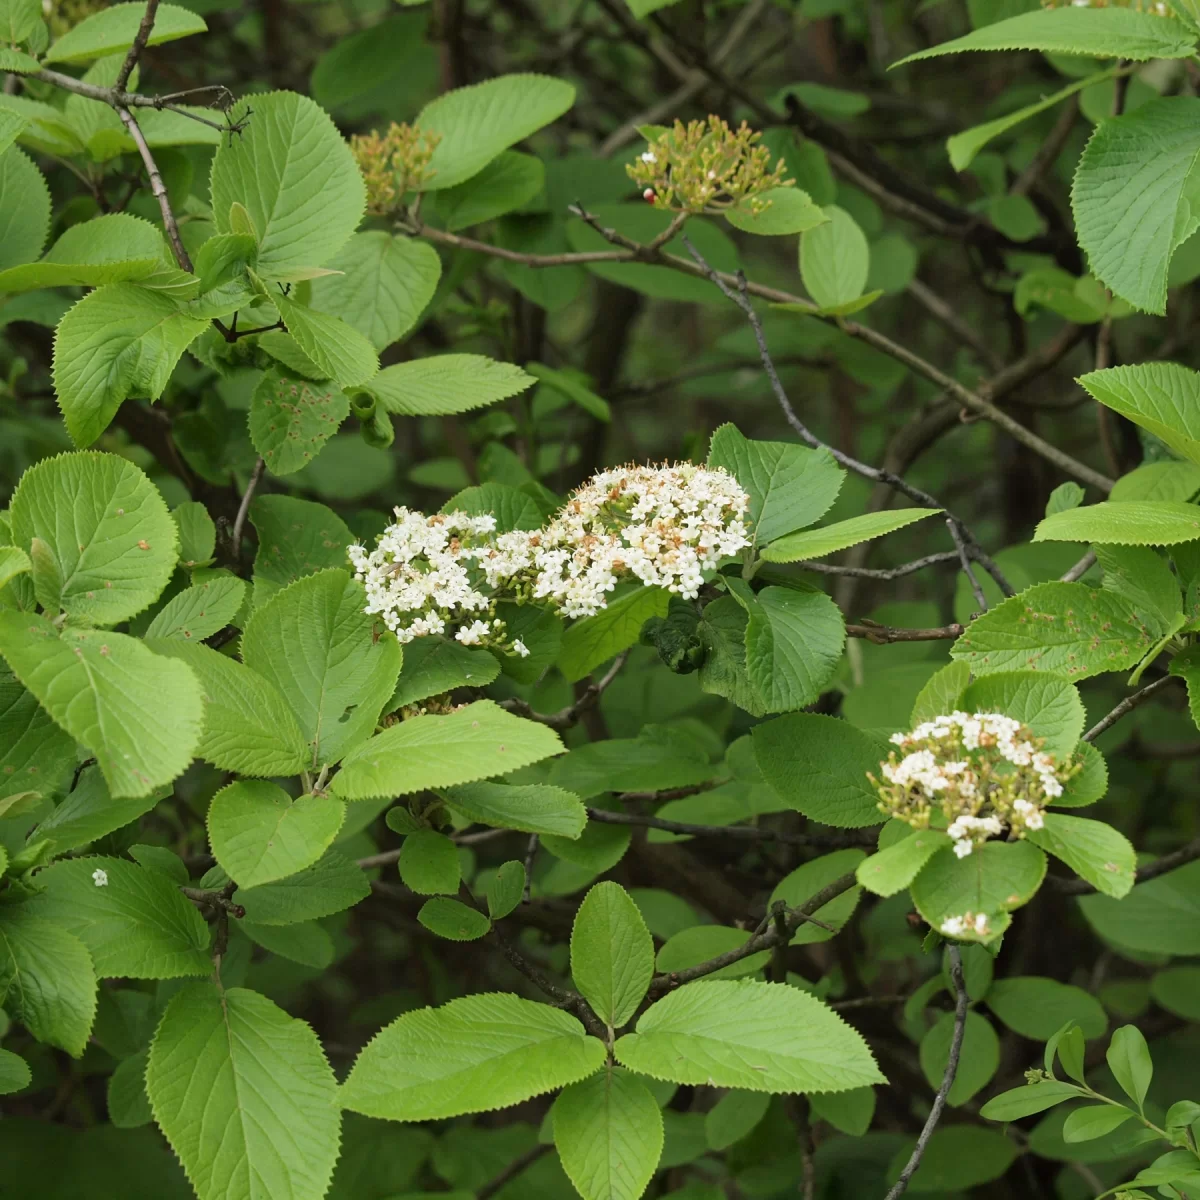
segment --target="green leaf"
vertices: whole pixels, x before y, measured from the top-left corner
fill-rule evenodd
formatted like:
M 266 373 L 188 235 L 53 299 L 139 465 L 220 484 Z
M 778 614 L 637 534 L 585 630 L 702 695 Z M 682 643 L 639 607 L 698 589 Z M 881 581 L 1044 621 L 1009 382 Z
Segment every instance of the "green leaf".
M 670 593 L 664 588 L 642 586 L 620 597 L 594 616 L 573 623 L 564 632 L 557 664 L 569 682 L 583 679 L 596 668 L 636 643 L 643 625 L 649 618 L 666 616 Z
M 461 490 L 442 506 L 442 513 L 464 512 L 470 515 L 493 515 L 496 520 L 496 531 L 503 533 L 518 529 L 533 531 L 542 525 L 542 511 L 534 499 L 526 493 L 506 484 L 493 481 Z
M 1109 1135 L 1135 1115 L 1132 1111 L 1123 1107 L 1103 1104 L 1088 1106 L 1074 1110 L 1068 1114 L 1064 1122 L 1062 1132 L 1063 1140 L 1069 1144 L 1092 1140 Z
M 409 416 L 446 415 L 472 410 L 518 394 L 534 384 L 536 380 L 514 365 L 473 354 L 445 354 L 431 356 L 387 367 L 351 392 L 373 397 L 390 413 Z
M 347 388 L 364 383 L 378 373 L 379 363 L 374 348 L 365 336 L 337 317 L 307 307 L 281 294 L 271 297 L 289 332 L 306 356 L 330 379 Z
M 480 912 L 448 896 L 436 896 L 425 902 L 417 915 L 418 922 L 437 936 L 454 941 L 475 941 L 490 933 L 490 920 Z
M 0 1049 L 0 1095 L 6 1095 L 21 1091 L 28 1086 L 32 1079 L 32 1075 L 28 1063 L 18 1055 L 6 1050 Z
M 0 7 L 0 42 L 16 45 L 27 40 L 37 27 L 42 18 L 42 9 L 36 0 L 5 0 Z
M 332 937 L 322 926 L 314 922 L 304 922 L 283 926 L 258 925 L 252 922 L 241 920 L 236 928 L 257 945 L 276 955 L 318 970 L 323 970 L 332 964 L 336 952 Z
M 370 341 L 376 350 L 382 350 L 411 332 L 434 296 L 441 274 L 441 263 L 435 248 L 412 237 L 392 236 L 382 230 L 355 233 L 327 264 L 330 270 L 342 273 L 323 276 L 312 281 L 312 307 L 338 316 Z
M 869 1130 L 875 1111 L 875 1091 L 868 1086 L 837 1093 L 816 1093 L 808 1097 L 813 1114 L 851 1137 L 861 1137 Z
M 531 155 L 506 150 L 464 183 L 440 191 L 436 198 L 436 223 L 453 232 L 486 222 L 525 205 L 541 193 L 545 185 L 545 168 L 541 160 Z M 436 188 L 436 176 L 432 182 Z
M 765 545 L 784 535 L 813 524 L 832 506 L 847 475 L 825 450 L 813 450 L 791 443 L 747 440 L 732 423 L 719 426 L 712 437 L 708 459 L 709 467 L 722 467 L 734 475 L 750 497 L 747 520 L 753 530 L 756 544 Z
M 231 205 L 244 206 L 258 238 L 256 273 L 268 281 L 283 279 L 298 269 L 325 264 L 350 238 L 364 212 L 366 195 L 364 182 L 348 146 L 326 113 L 314 101 L 294 93 L 282 91 L 256 95 L 233 108 L 231 120 L 248 119 L 242 134 L 223 140 L 214 157 L 210 182 L 213 217 L 218 234 L 245 232 L 233 227 Z
M 1028 832 L 1028 839 L 1064 862 L 1099 891 L 1118 900 L 1129 894 L 1135 883 L 1136 855 L 1132 844 L 1113 827 L 1103 822 L 1057 813 L 1045 813 L 1043 829 Z
M 1032 104 L 1022 107 L 999 118 L 980 124 L 947 138 L 946 146 L 952 166 L 961 173 L 968 167 L 978 153 L 991 141 L 1036 115 L 1053 107 L 1072 96 L 1084 88 L 1111 77 L 1112 72 L 1100 72 L 1074 81 L 1058 91 Z
M 991 1024 L 977 1012 L 968 1010 L 957 1072 L 946 1101 L 953 1107 L 959 1107 L 968 1102 L 993 1079 L 1000 1065 L 1000 1049 L 999 1040 Z M 955 1014 L 945 1012 L 921 1039 L 919 1054 L 921 1067 L 926 1079 L 935 1092 L 941 1084 L 946 1068 L 955 1026 Z
M 258 776 L 291 776 L 311 765 L 312 753 L 289 705 L 276 686 L 239 662 L 204 645 L 189 643 L 180 639 L 155 639 L 148 647 L 156 653 L 186 662 L 198 680 L 204 704 L 203 730 L 195 754 L 223 770 Z
M 766 702 L 750 680 L 746 664 L 745 636 L 748 623 L 747 613 L 732 596 L 724 596 L 706 605 L 696 631 L 704 651 L 704 660 L 699 669 L 699 679 L 703 691 L 724 697 L 753 716 L 760 717 L 767 714 Z
M 56 333 L 53 370 L 56 393 L 68 430 L 77 445 L 88 446 L 105 431 L 123 400 L 133 395 L 157 400 L 185 349 L 208 327 L 208 321 L 194 316 L 168 295 L 129 283 L 118 283 L 96 289 L 73 306 L 63 318 Z
M 1104 573 L 1103 586 L 1128 601 L 1141 621 L 1155 637 L 1163 637 L 1177 627 L 1182 610 L 1180 583 L 1164 556 L 1151 549 L 1140 547 L 1119 547 L 1110 545 L 1094 547 L 1098 562 Z
M 1096 400 L 1158 437 L 1179 454 L 1200 465 L 1200 372 L 1175 363 L 1147 362 L 1134 366 L 1110 368 L 1091 372 L 1080 377 L 1079 382 Z M 1188 496 L 1142 498 L 1185 500 Z M 1119 499 L 1114 488 L 1113 499 Z
M 273 367 L 264 373 L 251 398 L 249 420 L 250 438 L 272 474 L 283 476 L 299 470 L 315 457 L 349 413 L 349 399 L 334 383 L 313 383 L 278 367 Z
M 150 1124 L 154 1119 L 146 1092 L 144 1076 L 148 1055 L 148 1047 L 120 1061 L 109 1078 L 106 1097 L 109 1119 L 116 1128 L 136 1128 Z
M 1151 980 L 1150 991 L 1155 1002 L 1167 1011 L 1190 1021 L 1194 1021 L 1200 1017 L 1200 966 L 1174 966 L 1156 972 Z
M 1165 461 L 1145 464 L 1127 473 L 1117 480 L 1110 495 L 1110 500 L 1116 501 L 1135 500 L 1161 500 L 1184 501 L 1193 499 L 1200 491 L 1200 467 L 1194 463 L 1171 459 Z M 1200 453 L 1200 444 L 1196 445 L 1196 453 Z
M 552 765 L 548 778 L 553 785 L 565 788 L 585 800 L 602 792 L 657 791 L 707 782 L 720 773 L 689 738 L 673 736 L 674 730 L 650 727 L 637 739 L 612 739 L 581 745 L 570 751 Z
M 909 1190 L 913 1193 L 956 1193 L 1001 1178 L 1008 1170 L 1020 1152 L 1016 1143 L 999 1132 L 971 1124 L 955 1124 L 936 1129 L 929 1140 L 919 1168 L 913 1176 Z M 907 1139 L 898 1150 L 889 1167 L 886 1180 L 890 1183 L 895 1181 L 908 1161 L 915 1145 L 915 1139 Z
M 565 1089 L 552 1106 L 554 1142 L 564 1170 L 583 1200 L 639 1200 L 654 1174 L 662 1154 L 664 1139 L 662 1114 L 652 1094 L 635 1076 L 611 1067 Z
M 870 263 L 870 250 L 865 234 L 851 215 L 835 204 L 821 209 L 828 220 L 802 233 L 800 241 L 800 268 L 803 283 L 810 296 L 823 309 L 832 309 L 849 304 L 861 296 L 866 284 Z
M 165 876 L 119 858 L 87 857 L 61 861 L 38 873 L 36 880 L 43 890 L 29 905 L 30 913 L 69 931 L 88 948 L 98 976 L 158 979 L 208 975 L 212 968 L 208 955 L 209 931 L 198 911 Z M 104 883 L 93 878 L 96 870 L 102 871 Z
M 170 638 L 199 643 L 233 622 L 243 605 L 246 588 L 244 581 L 231 576 L 218 576 L 179 592 L 157 613 L 145 632 L 145 639 Z
M 188 568 L 206 565 L 212 561 L 215 551 L 215 526 L 203 504 L 195 501 L 186 501 L 171 511 L 179 531 L 179 561 L 182 566 Z
M 1179 22 L 1127 9 L 1085 9 L 1072 7 L 1024 13 L 976 29 L 970 34 L 910 55 L 898 61 L 893 67 L 928 58 L 969 51 L 1038 50 L 1046 53 L 1144 61 L 1153 58 L 1184 58 L 1194 52 L 1195 37 Z
M 338 1151 L 340 1118 L 336 1105 L 336 1081 L 310 1026 L 288 1015 L 263 995 L 240 988 L 221 989 L 206 983 L 191 985 L 174 996 L 163 1015 L 150 1050 L 145 1080 L 155 1119 L 180 1160 L 200 1200 L 269 1196 L 276 1200 L 320 1200 L 328 1188 Z
M 1073 481 L 1068 481 L 1054 488 L 1047 502 L 1045 511 L 1047 516 L 1079 507 L 1082 503 L 1085 496 L 1084 489 L 1078 484 Z
M 1079 905 L 1087 921 L 1100 936 L 1117 947 L 1132 950 L 1136 958 L 1146 954 L 1200 955 L 1200 867 L 1193 863 L 1138 885 L 1120 901 L 1105 895 L 1088 895 L 1080 898 Z
M 636 905 L 620 885 L 606 881 L 592 886 L 577 911 L 570 940 L 571 974 L 576 987 L 610 1029 L 619 1028 L 630 1019 L 645 995 L 654 972 L 654 950 L 651 935 Z
M 1057 513 L 1042 520 L 1036 528 L 1033 541 L 1063 541 L 1126 545 L 1168 545 L 1200 539 L 1200 506 L 1171 501 L 1126 501 L 1101 503 Z
M 112 794 L 117 798 L 144 795 L 181 773 L 190 762 L 201 731 L 202 703 L 197 678 L 187 667 L 152 653 L 140 642 L 126 635 L 99 631 L 66 631 L 60 635 L 46 617 L 0 610 L 0 654 L 56 722 L 96 756 Z
M 11 515 L 14 540 L 33 549 L 35 587 L 40 604 L 53 616 L 60 610 L 87 624 L 114 625 L 142 611 L 157 598 L 169 580 L 177 558 L 177 529 L 160 494 L 144 473 L 130 462 L 113 454 L 69 453 L 42 460 L 25 472 L 13 497 Z M 70 497 L 69 507 L 64 507 L 63 497 Z
M 76 764 L 75 739 L 58 727 L 29 691 L 5 672 L 0 674 L 0 799 L 31 791 L 50 794 L 66 785 Z
M 323 855 L 338 834 L 344 818 L 344 806 L 333 798 L 307 794 L 294 801 L 278 785 L 262 780 L 240 780 L 218 791 L 208 808 L 207 825 L 212 852 L 223 869 L 240 887 L 249 888 L 290 876 L 312 865 Z
M 405 646 L 403 664 L 395 692 L 385 709 L 390 710 L 413 704 L 430 696 L 448 693 L 459 687 L 480 688 L 495 680 L 499 673 L 499 665 L 494 657 L 486 651 L 468 648 L 455 641 L 430 636 L 417 639 Z
M 504 151 L 562 116 L 574 103 L 575 89 L 566 82 L 538 74 L 511 74 L 443 93 L 423 108 L 413 124 L 427 133 L 440 135 L 440 141 L 431 158 L 423 191 L 449 189 L 473 177 Z
M 761 557 L 768 562 L 792 562 L 808 559 L 817 559 L 904 527 L 927 516 L 935 515 L 943 510 L 912 508 L 861 515 L 822 528 L 791 534 L 768 545 L 761 551 Z
M 885 897 L 895 895 L 909 886 L 935 853 L 952 845 L 947 835 L 936 830 L 917 830 L 890 846 L 867 858 L 857 866 L 856 873 L 859 883 L 873 893 Z
M 303 577 L 259 607 L 247 624 L 240 644 L 245 664 L 270 681 L 287 700 L 311 749 L 313 766 L 334 764 L 371 736 L 383 706 L 394 690 L 402 660 L 401 647 L 389 633 L 380 633 L 363 609 L 364 592 L 345 570 L 331 569 Z
M 822 823 L 845 828 L 857 828 L 881 823 L 878 794 L 867 778 L 867 772 L 877 773 L 881 762 L 886 760 L 888 746 L 840 719 L 808 713 L 785 716 L 755 726 L 752 732 L 756 759 L 766 781 L 789 806 Z
M 96 978 L 89 953 L 81 941 L 61 926 L 33 915 L 27 905 L 7 905 L 0 908 L 0 1001 L 38 1040 L 60 1048 L 77 1059 L 84 1053 L 96 1011 Z
M 764 702 L 768 712 L 782 712 L 801 708 L 815 701 L 837 667 L 846 640 L 843 616 L 832 599 L 822 593 L 794 591 L 785 587 L 769 586 L 755 595 L 733 593 L 749 614 L 745 638 L 747 674 L 750 682 Z
M 133 43 L 147 6 L 140 3 L 120 3 L 92 14 L 70 29 L 51 46 L 45 57 L 45 62 L 86 62 L 127 48 Z M 185 8 L 169 4 L 157 6 L 152 29 L 145 44 L 153 46 L 207 31 L 207 25 L 199 15 Z
M 49 229 L 50 211 L 50 196 L 44 176 L 30 158 L 14 146 L 0 152 L 0 270 L 16 267 L 36 259 L 41 252 Z
M 1200 148 L 1197 120 L 1200 101 L 1193 97 L 1157 98 L 1129 113 L 1099 123 L 1079 162 L 1072 191 L 1072 205 L 1080 246 L 1085 250 L 1093 274 L 1117 295 L 1143 311 L 1163 314 L 1166 305 L 1169 264 L 1177 248 L 1196 230 L 1198 219 L 1194 210 L 1194 170 Z M 1172 25 L 1167 20 L 1161 26 L 1165 33 Z M 1120 57 L 1131 57 L 1123 46 Z
M 92 287 L 121 282 L 143 280 L 162 271 L 165 247 L 161 233 L 145 219 L 122 213 L 111 213 L 68 227 L 42 259 L 0 272 L 0 293 L 17 293 L 40 288 L 77 285 Z
M 1047 1041 L 1068 1022 L 1076 1022 L 1087 1039 L 1099 1038 L 1106 1032 L 1108 1023 L 1104 1008 L 1096 998 L 1081 988 L 1044 977 L 1032 976 L 1011 976 L 993 983 L 985 997 L 986 1005 L 1007 1027 L 1024 1037 L 1036 1041 Z
M 1022 668 L 1053 672 L 1075 680 L 1111 671 L 1133 668 L 1150 647 L 1153 641 L 1125 600 L 1081 583 L 1050 582 L 1033 586 L 977 617 L 950 650 L 953 657 L 968 664 L 977 675 Z
M 401 881 L 412 891 L 420 895 L 448 894 L 452 896 L 458 892 L 461 880 L 461 873 L 458 849 L 449 837 L 429 829 L 422 829 L 408 835 L 402 844 L 398 865 Z
M 563 751 L 560 739 L 549 727 L 514 716 L 490 701 L 480 700 L 450 715 L 422 715 L 392 726 L 349 752 L 335 781 L 335 792 L 345 800 L 372 799 L 467 783 L 515 770 Z
M 593 820 L 578 837 L 564 838 L 554 835 L 546 835 L 542 837 L 541 845 L 552 854 L 587 871 L 593 877 L 609 870 L 624 856 L 631 842 L 631 831 L 628 827 Z
M 522 901 L 526 877 L 523 864 L 513 859 L 502 864 L 497 870 L 487 888 L 487 902 L 489 915 L 493 921 L 497 921 L 513 912 Z
M 371 893 L 366 875 L 356 864 L 331 849 L 313 866 L 282 879 L 237 891 L 237 901 L 246 908 L 246 918 L 258 925 L 288 925 L 320 919 L 351 907 Z
M 579 1021 L 564 1011 L 509 995 L 495 993 L 458 998 L 442 1006 L 406 1013 L 381 1031 L 361 1052 L 340 1092 L 342 1107 L 367 1115 L 402 1121 L 430 1120 L 506 1107 L 581 1080 L 595 1072 L 605 1061 L 605 1046 L 587 1035 Z
M 256 607 L 293 582 L 328 567 L 345 567 L 347 563 L 346 548 L 355 540 L 348 527 L 332 510 L 321 504 L 282 495 L 258 496 L 251 505 L 250 519 L 258 535 L 258 548 L 254 563 L 254 602 Z
M 805 863 L 791 872 L 775 887 L 768 900 L 768 912 L 780 899 L 790 908 L 798 907 L 843 875 L 855 872 L 865 857 L 863 850 L 851 848 L 820 856 Z M 835 931 L 839 931 L 853 914 L 861 894 L 859 887 L 851 887 L 819 908 L 813 915 Z M 835 934 L 814 924 L 802 922 L 792 935 L 790 945 L 810 944 L 829 940 Z
M 719 925 L 705 924 L 685 928 L 671 935 L 660 949 L 656 958 L 658 971 L 669 974 L 697 966 L 730 951 L 743 947 L 753 936 L 751 931 Z M 756 974 L 770 961 L 770 950 L 750 954 L 707 975 L 709 980 L 732 979 Z
M 606 423 L 611 420 L 611 408 L 608 402 L 580 382 L 574 374 L 552 368 L 538 362 L 527 362 L 524 369 L 556 392 L 565 397 L 586 413 Z
M 1009 922 L 1008 913 L 1028 902 L 1041 884 L 1046 870 L 1046 855 L 1028 841 L 1003 842 L 989 841 L 964 858 L 959 858 L 947 847 L 932 858 L 913 883 L 911 893 L 916 908 L 934 929 L 941 930 L 949 918 L 966 914 L 981 915 L 988 917 L 988 926 L 982 934 L 971 931 L 955 936 L 967 941 L 987 943 L 1003 932 Z
M 1009 1090 L 994 1097 L 981 1108 L 980 1115 L 990 1120 L 1009 1122 L 1044 1111 L 1063 1102 L 1081 1096 L 1080 1090 L 1072 1084 L 1055 1080 L 1043 1080 L 1037 1083 Z
M 909 723 L 913 727 L 938 715 L 949 713 L 961 707 L 961 697 L 971 679 L 970 669 L 965 663 L 953 662 L 936 671 L 922 688 L 915 700 Z
M 586 809 L 578 797 L 562 788 L 539 784 L 513 785 L 479 782 L 448 788 L 440 793 L 450 808 L 474 822 L 518 831 L 571 838 L 578 838 L 587 823 Z
M 31 571 L 33 565 L 28 555 L 24 551 L 12 546 L 1 546 L 0 551 L 0 587 L 4 587 L 13 579 L 20 575 Z
M 640 1073 L 680 1083 L 742 1088 L 754 1091 L 839 1091 L 884 1081 L 865 1042 L 855 1030 L 813 996 L 789 986 L 744 980 L 688 983 L 652 1006 L 639 1020 L 637 1032 L 620 1037 L 613 1050 L 619 1062 Z
M 765 236 L 774 236 L 804 233 L 826 223 L 830 218 L 827 212 L 814 203 L 807 193 L 796 187 L 777 187 L 758 194 L 757 199 L 769 205 L 763 211 L 755 212 L 746 205 L 737 205 L 726 210 L 724 214 L 729 223 L 743 232 Z
M 1064 678 L 1044 672 L 1015 671 L 985 675 L 973 683 L 962 693 L 960 707 L 969 712 L 1000 712 L 1019 721 L 1045 741 L 1044 750 L 1062 761 L 1067 760 L 1074 751 L 1084 730 L 1086 713 L 1076 687 Z
M 1136 1026 L 1126 1025 L 1114 1030 L 1106 1055 L 1108 1065 L 1120 1087 L 1134 1102 L 1141 1112 L 1153 1075 L 1153 1062 L 1144 1036 Z
M 99 769 L 94 767 L 83 770 L 74 788 L 38 826 L 30 837 L 31 844 L 47 838 L 57 851 L 82 847 L 132 823 L 154 807 L 168 792 L 167 788 L 157 789 L 148 795 L 131 799 L 115 800 L 110 794 Z
M 766 1115 L 770 1102 L 769 1096 L 761 1093 L 735 1089 L 726 1092 L 705 1116 L 705 1129 L 706 1141 L 710 1149 L 718 1152 L 727 1149 L 752 1132 Z

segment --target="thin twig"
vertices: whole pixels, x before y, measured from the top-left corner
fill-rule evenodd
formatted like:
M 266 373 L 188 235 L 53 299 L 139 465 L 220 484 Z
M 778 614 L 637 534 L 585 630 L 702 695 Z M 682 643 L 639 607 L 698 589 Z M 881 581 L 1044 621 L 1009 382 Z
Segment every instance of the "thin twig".
M 540 836 L 535 833 L 530 836 L 524 859 L 524 873 L 525 877 L 522 900 L 525 905 L 531 904 L 531 891 L 534 862 L 540 842 Z
M 946 524 L 956 547 L 963 571 L 968 581 L 980 612 L 985 612 L 989 609 L 986 596 L 980 584 L 973 571 L 966 544 L 962 537 L 957 524 L 953 518 L 946 518 Z
M 183 244 L 177 221 L 170 206 L 168 194 L 156 162 L 137 121 L 130 108 L 117 106 L 116 112 L 133 140 L 145 167 L 149 179 L 151 191 L 158 203 L 164 226 L 168 236 L 177 265 L 183 270 L 191 273 L 194 266 Z
M 122 93 L 147 44 L 155 22 L 160 0 L 148 0 L 136 34 L 113 84 L 113 93 Z
M 1097 562 L 1095 551 L 1089 550 L 1079 561 L 1060 577 L 1060 582 L 1077 582 Z
M 961 954 L 957 944 L 949 943 L 948 950 L 951 978 L 956 996 L 955 1019 L 948 1059 L 942 1081 L 928 1116 L 912 1152 L 896 1183 L 888 1192 L 885 1200 L 897 1200 L 907 1190 L 910 1180 L 919 1167 L 933 1133 L 940 1119 L 956 1076 L 963 1043 L 968 1007 L 968 996 L 964 981 Z
M 242 538 L 249 509 L 256 489 L 261 479 L 266 464 L 260 455 L 256 461 L 240 503 L 232 529 L 231 538 L 231 555 L 235 564 L 239 562 Z
M 594 705 L 616 678 L 629 656 L 627 649 L 617 656 L 608 670 L 600 680 L 589 684 L 574 702 L 555 713 L 546 714 L 537 712 L 524 700 L 518 697 L 512 697 L 501 702 L 501 706 L 509 711 L 557 730 L 571 729 L 586 711 Z
M 1173 682 L 1177 682 L 1181 677 L 1170 675 L 1166 675 L 1122 700 L 1114 709 L 1083 736 L 1083 741 L 1092 742 L 1122 718 Z
M 530 1166 L 552 1150 L 553 1146 L 549 1143 L 538 1143 L 517 1157 L 491 1180 L 476 1190 L 475 1195 L 478 1200 L 491 1200 L 510 1182 L 521 1174 Z
M 851 566 L 845 566 L 805 560 L 790 564 L 799 568 L 821 574 L 873 579 L 883 581 L 890 581 L 901 578 L 934 565 L 960 561 L 959 551 L 947 551 L 929 555 L 894 568 L 876 569 Z
M 862 638 L 877 644 L 890 644 L 901 642 L 944 640 L 958 639 L 964 632 L 966 627 L 956 622 L 942 627 L 909 629 L 884 626 L 864 619 L 861 624 L 846 624 L 846 633 L 848 637 Z
M 772 841 L 780 844 L 802 846 L 837 847 L 874 845 L 878 838 L 869 834 L 858 836 L 851 833 L 839 834 L 793 834 L 756 826 L 736 825 L 709 825 L 676 821 L 638 813 L 612 811 L 588 807 L 587 811 L 590 819 L 602 824 L 638 826 L 689 836 L 718 837 L 751 841 Z

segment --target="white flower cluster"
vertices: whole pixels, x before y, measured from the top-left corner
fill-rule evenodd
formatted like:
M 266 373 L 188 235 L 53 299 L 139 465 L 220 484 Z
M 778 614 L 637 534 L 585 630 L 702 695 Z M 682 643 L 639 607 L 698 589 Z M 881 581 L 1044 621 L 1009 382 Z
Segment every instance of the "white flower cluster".
M 1063 783 L 1079 769 L 1073 766 L 1062 767 L 1040 747 L 1042 743 L 1021 722 L 999 713 L 956 711 L 921 724 L 909 733 L 895 733 L 889 741 L 909 753 L 899 760 L 894 752 L 879 768 L 884 782 L 876 781 L 881 797 L 881 810 L 918 828 L 928 828 L 935 808 L 944 816 L 957 856 L 966 857 L 989 838 L 1008 831 L 1013 838 L 1044 827 L 1043 808 L 1063 795 Z
M 428 517 L 401 507 L 372 552 L 354 545 L 348 551 L 357 576 L 367 586 L 367 614 L 378 614 L 403 643 L 428 634 L 440 634 L 462 621 L 453 636 L 466 645 L 502 645 L 504 625 L 493 616 L 499 598 L 548 603 L 570 618 L 591 616 L 607 606 L 607 596 L 622 579 L 634 578 L 689 598 L 697 597 L 705 572 L 750 544 L 743 516 L 750 500 L 732 475 L 723 470 L 683 464 L 659 468 L 630 466 L 601 471 L 576 492 L 546 526 L 538 530 L 495 533 L 495 518 L 455 512 Z M 511 653 L 529 654 L 519 639 L 507 647 Z
M 99 888 L 108 885 L 108 879 L 107 872 L 102 869 L 98 868 L 92 872 L 92 878 L 95 886 Z
M 967 933 L 973 933 L 980 937 L 986 937 L 990 931 L 990 924 L 988 914 L 967 912 L 960 915 L 947 917 L 941 924 L 940 932 L 950 937 L 960 937 Z

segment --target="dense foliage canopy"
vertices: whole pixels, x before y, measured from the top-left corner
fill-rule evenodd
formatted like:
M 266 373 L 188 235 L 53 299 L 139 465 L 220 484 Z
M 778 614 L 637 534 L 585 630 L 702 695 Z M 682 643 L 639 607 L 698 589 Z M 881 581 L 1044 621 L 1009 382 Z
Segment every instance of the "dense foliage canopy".
M 1195 0 L 431 0 L 0 1 L 0 876 L 0 1195 L 78 1200 L 776 1200 L 1200 1196 L 1200 814 L 1200 365 L 1189 333 L 1200 269 L 1200 4 Z

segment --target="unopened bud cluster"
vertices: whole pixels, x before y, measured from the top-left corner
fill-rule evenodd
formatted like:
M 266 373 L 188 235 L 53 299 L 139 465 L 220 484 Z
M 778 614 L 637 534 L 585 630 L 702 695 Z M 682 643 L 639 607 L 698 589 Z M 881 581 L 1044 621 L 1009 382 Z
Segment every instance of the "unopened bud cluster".
M 621 582 L 635 580 L 663 588 L 684 598 L 696 598 L 707 571 L 751 544 L 743 518 L 750 500 L 732 475 L 723 470 L 683 464 L 660 467 L 621 467 L 597 473 L 540 530 L 496 533 L 495 517 L 456 512 L 428 517 L 401 507 L 372 552 L 360 546 L 349 547 L 349 558 L 367 593 L 366 613 L 379 616 L 403 643 L 425 635 L 450 633 L 462 644 L 502 648 L 521 655 L 529 652 L 519 641 L 508 643 L 503 621 L 495 617 L 498 602 L 542 603 L 569 618 L 588 617 L 606 607 L 608 594 Z
M 1026 831 L 1044 827 L 1043 808 L 1063 795 L 1063 784 L 1079 771 L 1078 765 L 1059 765 L 1053 756 L 1042 751 L 1044 742 L 1018 721 L 999 713 L 956 711 L 920 725 L 909 733 L 896 733 L 889 740 L 904 752 L 901 757 L 894 750 L 880 767 L 881 780 L 869 775 L 879 792 L 881 811 L 918 829 L 943 828 L 953 840 L 955 854 L 965 858 L 992 836 L 1022 837 Z
M 775 188 L 791 186 L 781 159 L 772 170 L 769 149 L 757 144 L 762 136 L 744 123 L 735 131 L 720 117 L 711 116 L 706 120 L 690 121 L 686 126 L 680 121 L 651 140 L 646 151 L 625 170 L 643 190 L 643 196 L 658 208 L 690 213 L 718 213 L 740 204 L 757 215 L 771 204 L 761 194 Z
M 427 169 L 440 139 L 440 134 L 426 132 L 414 126 L 392 122 L 384 135 L 374 132 L 350 137 L 350 148 L 366 183 L 368 212 L 375 215 L 390 215 L 398 209 L 405 194 L 410 191 L 420 190 L 434 174 Z

